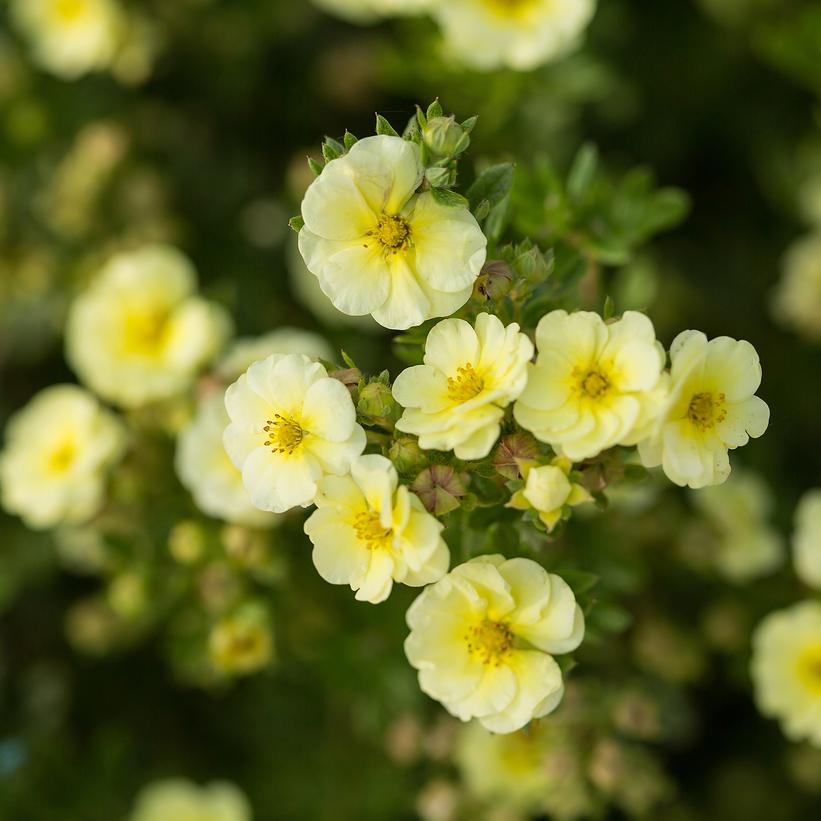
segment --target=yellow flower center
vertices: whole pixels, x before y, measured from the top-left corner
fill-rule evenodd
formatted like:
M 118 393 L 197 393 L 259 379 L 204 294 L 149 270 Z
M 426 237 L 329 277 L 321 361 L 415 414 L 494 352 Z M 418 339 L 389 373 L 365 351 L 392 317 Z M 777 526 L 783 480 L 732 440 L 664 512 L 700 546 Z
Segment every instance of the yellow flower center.
M 457 373 L 455 377 L 449 377 L 447 380 L 448 396 L 455 402 L 465 402 L 471 400 L 482 392 L 485 386 L 482 378 L 475 370 L 472 364 L 469 363 L 464 366 L 457 368 Z
M 374 236 L 381 245 L 386 253 L 396 253 L 407 248 L 410 243 L 410 227 L 406 220 L 397 215 L 381 214 L 377 226 L 369 235 Z
M 127 316 L 124 327 L 126 352 L 143 356 L 156 356 L 164 347 L 169 329 L 169 315 L 165 310 L 135 312 Z
M 275 414 L 273 420 L 268 420 L 263 429 L 267 435 L 264 445 L 272 448 L 274 453 L 284 453 L 291 455 L 303 442 L 305 433 L 300 424 L 293 418 Z
M 816 696 L 821 696 L 821 644 L 810 647 L 799 656 L 797 664 L 797 673 L 800 680 L 805 687 Z
M 378 512 L 374 511 L 358 513 L 354 520 L 354 529 L 357 538 L 365 543 L 368 549 L 373 550 L 390 547 L 392 530 L 383 526 Z
M 56 0 L 54 9 L 57 17 L 60 21 L 68 23 L 74 22 L 81 18 L 86 12 L 86 0 Z
M 74 441 L 64 441 L 49 455 L 48 464 L 49 468 L 52 472 L 59 473 L 65 472 L 71 465 L 75 459 L 77 451 Z
M 575 389 L 583 397 L 595 400 L 601 399 L 610 389 L 611 383 L 606 373 L 601 369 L 597 367 L 592 367 L 587 369 L 581 368 L 576 368 L 573 372 L 573 379 L 575 382 Z
M 690 421 L 699 431 L 704 432 L 712 429 L 726 417 L 726 412 L 724 408 L 725 394 L 721 393 L 717 395 L 705 392 L 693 396 L 687 409 L 687 417 Z
M 527 14 L 536 4 L 537 0 L 482 0 L 485 6 L 493 13 L 499 16 L 507 18 L 518 18 Z
M 514 639 L 513 632 L 504 624 L 486 619 L 470 628 L 465 637 L 469 652 L 475 657 L 479 658 L 483 664 L 488 665 L 499 666 L 512 650 Z

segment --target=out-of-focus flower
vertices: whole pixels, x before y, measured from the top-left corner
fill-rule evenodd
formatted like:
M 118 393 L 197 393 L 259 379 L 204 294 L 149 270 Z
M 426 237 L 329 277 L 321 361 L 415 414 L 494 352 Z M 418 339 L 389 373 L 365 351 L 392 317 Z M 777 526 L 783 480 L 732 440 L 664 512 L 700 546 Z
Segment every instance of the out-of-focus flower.
M 174 560 L 184 565 L 196 564 L 204 557 L 207 547 L 207 539 L 203 523 L 193 520 L 181 520 L 173 527 L 168 538 L 168 549 Z
M 133 811 L 127 821 L 251 821 L 252 815 L 250 805 L 241 791 L 235 785 L 225 782 L 215 782 L 201 787 L 185 779 L 173 778 L 154 782 L 142 788 L 136 799 Z
M 689 330 L 678 335 L 671 346 L 671 382 L 669 395 L 649 438 L 639 444 L 639 452 L 645 467 L 661 465 L 667 477 L 676 484 L 696 489 L 725 482 L 730 473 L 728 450 L 746 445 L 750 437 L 757 438 L 764 433 L 769 423 L 769 407 L 755 394 L 761 382 L 761 368 L 758 355 L 749 342 L 720 337 L 710 340 L 701 332 Z
M 524 467 L 525 486 L 513 494 L 508 506 L 522 510 L 535 509 L 549 533 L 553 530 L 567 509 L 593 500 L 591 494 L 581 485 L 571 481 L 569 477 L 572 467 L 571 461 L 563 457 L 558 457 L 549 465 L 534 467 Z
M 552 655 L 570 652 L 580 644 L 584 634 L 584 617 L 569 586 L 560 577 L 550 574 L 534 561 L 522 558 L 507 560 L 501 555 L 480 556 L 455 568 L 440 581 L 426 588 L 408 610 L 407 621 L 411 631 L 405 643 L 406 656 L 419 673 L 420 688 L 443 704 L 450 713 L 464 721 L 475 717 L 490 731 L 502 733 L 515 732 L 534 718 L 546 715 L 558 705 L 564 692 L 561 670 Z
M 592 457 L 613 446 L 635 444 L 647 435 L 664 394 L 664 351 L 656 340 L 652 322 L 639 312 L 628 311 L 618 321 L 607 323 L 596 313 L 582 311 L 570 314 L 558 309 L 541 318 L 536 331 L 537 362 L 529 366 L 527 386 L 514 408 L 516 422 L 575 462 Z
M 260 509 L 281 513 L 291 508 L 310 505 L 317 493 L 317 481 L 326 474 L 343 475 L 349 472 L 352 461 L 363 452 L 366 441 L 365 431 L 358 425 L 350 393 L 342 383 L 329 377 L 323 366 L 300 354 L 275 354 L 253 364 L 226 392 L 225 401 L 230 421 L 224 435 L 224 444 L 231 459 L 242 472 L 243 481 L 253 504 Z
M 304 529 L 314 545 L 313 560 L 320 575 L 331 584 L 347 584 L 356 592 L 356 600 L 378 603 L 390 596 L 394 580 L 415 587 L 438 581 L 447 571 L 451 555 L 441 535 L 443 526 L 425 510 L 420 500 L 404 486 L 399 486 L 396 470 L 389 460 L 379 455 L 364 455 L 352 463 L 350 476 L 326 476 L 318 482 L 317 509 L 305 523 Z
M 796 574 L 804 583 L 817 590 L 821 590 L 821 487 L 806 492 L 799 501 L 794 514 L 794 531 L 792 539 L 793 560 Z
M 594 15 L 596 4 L 595 0 L 451 0 L 432 5 L 431 12 L 442 28 L 445 40 L 445 49 L 459 61 L 475 69 L 490 70 L 506 67 L 522 71 L 527 71 L 564 55 L 574 47 Z
M 359 23 L 370 22 L 382 17 L 419 14 L 424 12 L 432 4 L 433 0 L 312 0 L 316 6 L 343 18 Z
M 434 779 L 426 784 L 418 794 L 415 804 L 415 808 L 421 821 L 457 821 L 460 802 L 460 793 L 456 785 L 444 779 Z
M 279 521 L 277 516 L 257 508 L 251 503 L 243 482 L 242 474 L 227 453 L 223 441 L 224 432 L 231 421 L 225 408 L 224 397 L 220 392 L 209 396 L 200 402 L 193 420 L 183 429 L 178 438 L 175 463 L 177 473 L 182 483 L 191 493 L 198 507 L 205 513 L 228 522 L 256 527 L 272 526 Z
M 102 407 L 93 396 L 77 386 L 57 385 L 44 390 L 10 419 L 6 431 L 6 445 L 0 456 L 0 478 L 3 506 L 8 511 L 20 515 L 29 527 L 42 530 L 60 524 L 79 524 L 89 519 L 102 505 L 107 474 L 124 452 L 126 436 L 123 426 L 114 414 Z
M 221 619 L 212 629 L 209 638 L 209 653 L 212 663 L 219 672 L 230 675 L 246 675 L 257 671 L 268 664 L 273 656 L 273 639 L 267 611 L 264 607 L 255 602 L 249 602 L 244 604 L 234 613 Z
M 322 290 L 342 313 L 354 315 L 371 314 L 376 321 L 387 328 L 404 329 L 417 325 L 432 317 L 450 315 L 467 301 L 486 257 L 486 239 L 475 219 L 466 207 L 440 205 L 431 192 L 416 194 L 424 176 L 420 149 L 416 144 L 397 137 L 379 135 L 359 140 L 346 155 L 329 162 L 307 191 L 301 205 L 305 224 L 299 235 L 299 247 L 308 268 L 318 277 Z
M 198 371 L 219 352 L 230 332 L 230 318 L 223 308 L 196 295 L 196 275 L 190 262 L 175 248 L 157 245 L 118 254 L 109 260 L 91 286 L 76 298 L 69 312 L 66 334 L 66 349 L 69 362 L 83 380 L 102 397 L 127 407 L 135 407 L 174 396 L 190 387 Z
M 705 488 L 691 495 L 694 503 L 719 532 L 718 549 L 712 552 L 712 560 L 721 574 L 732 581 L 742 583 L 771 572 L 782 563 L 784 556 L 784 546 L 782 536 L 767 522 L 773 506 L 772 496 L 766 483 L 760 476 L 744 471 L 734 473 L 725 484 Z
M 476 318 L 475 329 L 462 319 L 446 319 L 436 325 L 429 333 L 425 344 L 424 364 L 405 369 L 396 379 L 393 388 L 394 398 L 406 409 L 396 426 L 399 430 L 417 435 L 422 449 L 452 450 L 459 459 L 479 459 L 487 456 L 500 434 L 500 424 L 506 407 L 523 392 L 527 379 L 527 364 L 533 354 L 533 345 L 516 323 L 506 326 L 495 316 L 483 313 Z
M 12 0 L 11 7 L 12 20 L 31 43 L 35 60 L 45 69 L 66 79 L 74 79 L 89 72 L 107 68 L 112 64 L 122 41 L 126 19 L 118 0 Z
M 788 251 L 783 262 L 782 275 L 773 299 L 773 310 L 777 319 L 811 341 L 821 341 L 821 231 L 802 238 L 795 242 Z
M 815 746 L 821 746 L 821 603 L 814 601 L 804 601 L 785 609 L 770 613 L 758 626 L 753 636 L 753 651 L 751 671 L 757 705 L 762 714 L 779 720 L 785 734 L 793 741 L 807 740 Z

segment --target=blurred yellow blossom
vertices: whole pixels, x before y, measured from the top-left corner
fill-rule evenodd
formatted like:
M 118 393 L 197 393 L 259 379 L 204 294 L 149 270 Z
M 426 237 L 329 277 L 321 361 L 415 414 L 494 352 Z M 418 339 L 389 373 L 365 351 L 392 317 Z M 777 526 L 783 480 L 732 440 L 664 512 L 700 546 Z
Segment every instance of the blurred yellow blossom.
M 425 449 L 452 450 L 459 459 L 478 459 L 487 456 L 500 434 L 500 423 L 504 415 L 504 408 L 521 394 L 527 381 L 527 364 L 533 354 L 533 345 L 516 323 L 506 326 L 495 316 L 483 312 L 476 318 L 475 329 L 462 319 L 446 319 L 436 325 L 427 336 L 423 364 L 408 368 L 398 375 L 393 386 L 394 399 L 406 409 L 396 426 L 399 430 L 419 436 L 419 446 Z
M 127 821 L 251 821 L 252 815 L 247 799 L 237 787 L 227 782 L 214 782 L 202 787 L 182 778 L 172 778 L 154 782 L 142 788 L 136 799 L 133 811 Z
M 779 720 L 785 734 L 793 741 L 807 740 L 815 746 L 821 746 L 821 603 L 814 601 L 804 601 L 771 613 L 758 626 L 753 636 L 753 652 L 751 669 L 756 701 L 762 714 Z
M 514 408 L 514 415 L 520 425 L 573 461 L 592 457 L 613 446 L 635 444 L 647 434 L 664 394 L 664 352 L 656 338 L 651 320 L 639 312 L 627 311 L 618 321 L 607 323 L 596 313 L 580 311 L 572 314 L 558 309 L 541 318 L 536 331 L 537 362 L 529 366 L 528 384 Z
M 791 328 L 811 341 L 821 341 L 821 231 L 802 238 L 795 242 L 788 251 L 783 262 L 782 275 L 774 295 L 773 308 L 776 318 L 784 325 Z
M 388 459 L 376 454 L 361 456 L 352 463 L 350 477 L 326 476 L 318 482 L 317 509 L 305 523 L 305 531 L 314 545 L 313 560 L 320 575 L 331 584 L 348 584 L 355 592 L 358 600 L 376 603 L 383 601 L 390 595 L 394 581 L 413 586 L 422 586 L 437 581 L 447 572 L 450 558 L 449 550 L 441 536 L 443 526 L 425 510 L 419 499 L 399 484 L 396 470 Z
M 234 613 L 223 618 L 213 626 L 209 638 L 209 653 L 212 663 L 219 672 L 230 675 L 246 675 L 257 671 L 268 664 L 273 656 L 273 639 L 267 611 L 255 601 L 245 603 Z
M 796 574 L 804 583 L 817 590 L 821 590 L 821 488 L 815 488 L 808 491 L 801 497 L 794 513 L 794 530 L 792 540 L 793 560 Z
M 243 481 L 253 504 L 260 509 L 281 513 L 293 507 L 308 507 L 316 496 L 318 479 L 327 474 L 344 475 L 349 472 L 352 461 L 363 452 L 366 440 L 365 431 L 357 423 L 351 395 L 342 383 L 328 376 L 324 366 L 301 354 L 275 354 L 253 364 L 226 392 L 225 401 L 230 421 L 224 436 L 225 447 L 234 464 L 242 471 Z
M 126 438 L 124 427 L 114 414 L 102 407 L 95 398 L 81 388 L 71 385 L 56 385 L 43 390 L 11 418 L 6 428 L 6 445 L 0 456 L 0 478 L 3 507 L 8 511 L 20 515 L 29 527 L 41 529 L 63 524 L 77 524 L 87 520 L 97 512 L 103 502 L 107 474 L 123 454 Z
M 420 688 L 463 722 L 476 717 L 484 727 L 494 732 L 509 733 L 552 711 L 560 703 L 564 690 L 561 670 L 552 655 L 576 650 L 584 635 L 584 617 L 569 586 L 558 576 L 551 574 L 531 559 L 519 558 L 507 560 L 502 555 L 485 555 L 458 566 L 440 581 L 426 588 L 409 608 L 406 618 L 411 631 L 405 643 L 406 656 L 419 673 Z
M 66 351 L 69 362 L 84 382 L 102 397 L 127 407 L 136 407 L 158 400 L 170 398 L 190 387 L 198 371 L 219 352 L 230 332 L 231 319 L 223 308 L 196 295 L 196 274 L 190 262 L 176 249 L 159 244 L 112 256 L 86 291 L 77 297 L 70 309 L 66 332 Z
M 371 314 L 378 323 L 390 329 L 407 329 L 433 317 L 450 315 L 468 300 L 486 257 L 486 238 L 467 207 L 439 205 L 430 191 L 417 194 L 424 172 L 419 145 L 398 137 L 379 135 L 359 140 L 345 156 L 330 161 L 307 191 L 302 203 L 304 226 L 299 233 L 299 247 L 308 269 L 318 277 L 322 290 L 341 312 L 352 315 Z
M 710 340 L 701 332 L 689 330 L 678 335 L 671 346 L 671 380 L 670 393 L 649 438 L 639 444 L 639 452 L 645 467 L 661 466 L 668 478 L 677 485 L 696 489 L 725 482 L 730 473 L 728 450 L 746 445 L 750 437 L 757 438 L 764 433 L 769 423 L 769 407 L 756 395 L 762 376 L 758 354 L 749 342 L 720 337 Z

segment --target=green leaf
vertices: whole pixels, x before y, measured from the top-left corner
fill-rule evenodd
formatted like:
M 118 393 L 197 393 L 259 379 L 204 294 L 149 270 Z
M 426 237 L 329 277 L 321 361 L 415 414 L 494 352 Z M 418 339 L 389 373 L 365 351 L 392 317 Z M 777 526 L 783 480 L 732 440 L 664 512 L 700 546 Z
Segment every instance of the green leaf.
M 426 118 L 429 120 L 439 117 L 443 116 L 443 109 L 437 97 L 429 106 L 426 113 Z
M 607 295 L 604 302 L 603 310 L 602 314 L 605 321 L 606 321 L 613 317 L 615 313 L 615 305 L 613 300 L 611 296 Z
M 358 140 L 358 138 L 348 131 L 346 129 L 343 139 L 344 147 L 348 152 Z
M 478 115 L 476 115 L 467 119 L 461 123 L 462 128 L 469 134 L 474 128 L 478 120 Z
M 400 135 L 382 115 L 378 114 L 376 116 L 376 135 L 383 135 L 399 137 Z
M 345 153 L 345 149 L 343 145 L 337 141 L 327 136 L 322 146 L 322 153 L 326 163 L 331 161 L 340 157 Z
M 435 201 L 440 205 L 447 207 L 467 207 L 468 201 L 461 195 L 448 189 L 440 188 L 433 188 L 431 192 Z
M 588 143 L 583 145 L 576 154 L 569 172 L 567 182 L 567 191 L 570 198 L 575 202 L 582 200 L 589 190 L 593 182 L 598 164 L 598 149 L 593 145 Z
M 299 232 L 304 225 L 304 220 L 300 214 L 291 218 L 288 223 L 288 224 L 292 231 Z
M 316 176 L 320 175 L 322 171 L 324 166 L 320 163 L 312 158 L 308 157 L 307 161 L 310 169 Z
M 472 208 L 476 208 L 483 200 L 487 200 L 491 207 L 495 206 L 508 195 L 512 187 L 516 167 L 511 163 L 504 163 L 489 167 L 475 180 L 468 190 L 467 195 Z
M 481 221 L 485 219 L 490 212 L 491 207 L 489 201 L 484 198 L 476 207 L 474 210 L 474 215 L 477 221 Z

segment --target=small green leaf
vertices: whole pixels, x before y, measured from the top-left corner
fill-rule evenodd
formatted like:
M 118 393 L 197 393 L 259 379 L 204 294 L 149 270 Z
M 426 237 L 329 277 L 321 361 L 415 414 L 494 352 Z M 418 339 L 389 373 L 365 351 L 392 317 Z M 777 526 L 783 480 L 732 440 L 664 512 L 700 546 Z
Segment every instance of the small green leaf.
M 429 120 L 439 117 L 443 116 L 443 109 L 437 97 L 429 106 L 426 113 L 426 118 Z
M 589 190 L 594 179 L 598 164 L 598 149 L 593 145 L 588 143 L 583 145 L 576 154 L 569 172 L 567 182 L 567 191 L 572 201 L 579 202 Z
M 383 135 L 399 137 L 400 135 L 382 115 L 378 114 L 376 116 L 376 135 Z
M 344 147 L 348 152 L 358 140 L 358 138 L 348 131 L 346 129 L 343 139 Z
M 478 177 L 468 190 L 467 195 L 472 208 L 476 208 L 483 200 L 487 200 L 491 207 L 499 203 L 510 191 L 514 180 L 515 168 L 512 163 L 504 163 L 489 167 Z
M 606 321 L 613 317 L 615 313 L 615 305 L 613 300 L 610 295 L 607 295 L 604 302 L 603 310 L 602 314 L 605 321 Z
M 344 154 L 345 150 L 343 145 L 337 141 L 327 136 L 322 146 L 322 153 L 326 163 L 338 158 Z
M 468 135 L 474 128 L 478 120 L 478 115 L 476 115 L 467 119 L 461 123 L 462 127 Z
M 309 157 L 307 160 L 310 169 L 317 177 L 321 174 L 324 166 L 320 163 L 312 158 Z
M 484 199 L 475 207 L 474 211 L 474 215 L 477 221 L 481 221 L 485 219 L 488 215 L 490 211 L 490 204 L 488 200 Z
M 458 207 L 463 208 L 468 205 L 468 200 L 460 194 L 450 190 L 442 188 L 433 188 L 431 192 L 435 201 L 440 205 L 447 207 Z
M 304 225 L 304 220 L 300 214 L 291 218 L 288 223 L 288 224 L 292 231 L 299 232 Z

